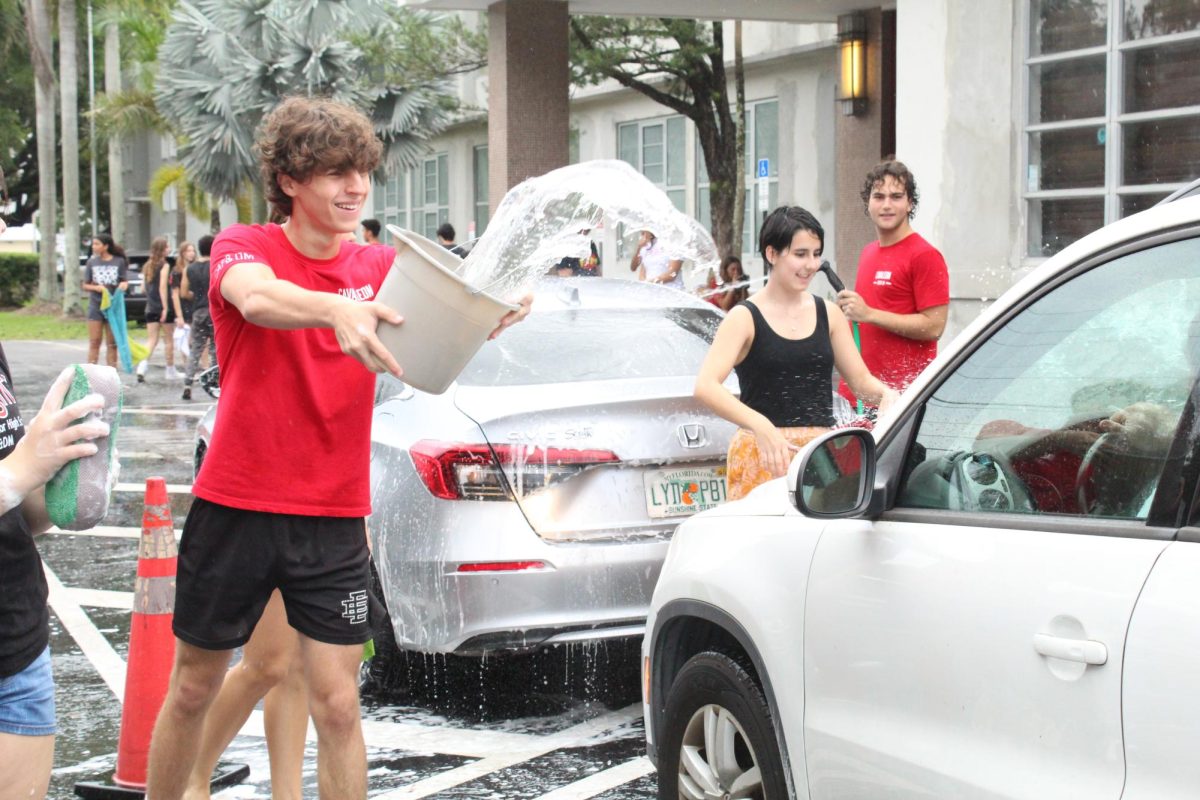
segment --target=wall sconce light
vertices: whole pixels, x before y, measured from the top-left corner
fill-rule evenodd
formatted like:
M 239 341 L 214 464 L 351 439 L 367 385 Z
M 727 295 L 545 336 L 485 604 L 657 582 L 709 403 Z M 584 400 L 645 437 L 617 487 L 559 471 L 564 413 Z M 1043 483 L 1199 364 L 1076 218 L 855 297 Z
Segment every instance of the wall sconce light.
M 849 116 L 863 113 L 866 108 L 866 47 L 867 31 L 866 16 L 860 13 L 855 13 L 838 17 L 838 32 L 840 71 L 840 80 L 837 98 L 843 114 Z

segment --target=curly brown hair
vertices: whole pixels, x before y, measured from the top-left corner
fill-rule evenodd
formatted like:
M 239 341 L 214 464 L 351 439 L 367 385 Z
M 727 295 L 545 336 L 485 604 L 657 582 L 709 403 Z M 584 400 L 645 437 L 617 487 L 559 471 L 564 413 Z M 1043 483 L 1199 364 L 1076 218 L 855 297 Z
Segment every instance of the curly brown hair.
M 292 198 L 285 194 L 279 185 L 278 176 L 286 175 L 299 182 L 305 182 L 318 172 L 340 172 L 351 169 L 361 172 L 371 172 L 380 164 L 383 146 L 375 135 L 370 121 L 359 109 L 327 98 L 288 97 L 264 118 L 258 134 L 255 148 L 259 161 L 266 199 L 277 213 L 285 217 L 292 214 Z
M 871 170 L 866 177 L 860 194 L 865 214 L 867 211 L 870 197 L 876 185 L 881 183 L 889 176 L 895 179 L 904 186 L 907 195 L 910 202 L 910 209 L 908 215 L 909 220 L 914 218 L 919 202 L 919 194 L 914 176 L 905 164 L 897 160 L 893 157 L 889 157 Z

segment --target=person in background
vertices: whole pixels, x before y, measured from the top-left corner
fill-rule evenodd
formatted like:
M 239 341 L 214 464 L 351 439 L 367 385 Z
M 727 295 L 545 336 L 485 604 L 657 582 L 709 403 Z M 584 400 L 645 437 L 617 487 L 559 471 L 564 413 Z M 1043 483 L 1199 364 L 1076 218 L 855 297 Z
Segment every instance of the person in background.
M 941 253 L 910 227 L 920 198 L 914 176 L 902 162 L 887 159 L 867 174 L 860 194 L 866 214 L 876 228 L 877 240 L 867 245 L 860 254 L 855 289 L 839 292 L 836 301 L 848 320 L 859 323 L 862 356 L 869 369 L 890 386 L 902 392 L 936 355 L 937 342 L 946 327 L 949 299 L 948 267 Z M 844 380 L 838 390 L 853 404 L 856 399 Z
M 760 252 L 770 267 L 766 286 L 753 297 L 733 307 L 719 327 L 696 380 L 694 396 L 720 416 L 740 426 L 729 444 L 727 467 L 728 499 L 741 498 L 759 484 L 785 474 L 795 451 L 834 425 L 832 371 L 835 366 L 857 393 L 887 409 L 897 394 L 870 373 L 854 345 L 852 334 L 840 309 L 807 291 L 821 263 L 825 231 L 813 215 L 798 206 L 780 206 L 764 220 L 759 239 Z M 736 371 L 741 389 L 740 400 L 723 385 L 731 371 Z
M 361 223 L 363 238 L 364 242 L 369 245 L 378 244 L 382 244 L 379 237 L 381 230 L 381 226 L 378 220 L 372 219 L 364 219 Z
M 166 273 L 162 279 L 165 283 L 168 301 L 172 310 L 172 316 L 184 325 L 181 290 L 184 267 L 178 260 Z M 183 370 L 176 370 L 173 365 L 173 351 L 169 348 L 167 352 L 170 363 L 167 372 L 168 379 L 175 380 L 181 379 L 185 376 Z
M 564 256 L 559 263 L 559 267 L 565 267 L 572 270 L 571 274 L 576 276 L 595 277 L 599 276 L 599 255 L 597 247 L 594 241 L 589 241 L 590 250 L 589 255 L 582 259 L 570 256 Z M 590 233 L 590 229 L 580 230 L 580 235 L 585 236 Z
M 110 233 L 100 233 L 92 241 L 92 255 L 86 263 L 82 289 L 90 293 L 87 314 L 87 323 L 89 343 L 88 363 L 98 364 L 101 338 L 105 341 L 106 364 L 117 367 L 118 353 L 114 335 L 101 310 L 101 301 L 105 289 L 111 295 L 119 289 L 123 291 L 128 288 L 127 273 L 127 262 L 124 250 L 114 242 Z
M 182 283 L 182 276 L 186 275 L 187 267 L 196 261 L 198 257 L 196 246 L 185 240 L 179 247 L 174 268 L 180 274 L 180 283 Z M 177 313 L 176 325 L 190 325 L 192 309 L 191 301 L 181 298 Z
M 302 773 L 308 718 L 308 696 L 299 649 L 299 635 L 288 623 L 281 593 L 275 589 L 238 662 L 226 672 L 219 692 L 206 716 L 195 763 L 189 777 L 184 795 L 185 800 L 208 800 L 212 774 L 221 756 L 261 699 L 264 705 L 264 726 L 267 742 L 272 800 L 302 800 Z
M 454 228 L 449 222 L 445 222 L 438 227 L 436 233 L 438 243 L 460 257 L 465 257 L 466 251 L 461 247 L 455 243 L 456 236 L 456 232 Z
M 74 373 L 68 367 L 52 384 L 37 415 L 25 424 L 15 397 L 9 364 L 0 344 L 0 418 L 6 419 L 9 436 L 0 437 L 0 573 L 2 577 L 0 596 L 0 798 L 45 798 L 51 774 L 55 740 L 55 693 L 49 646 L 48 584 L 33 536 L 51 527 L 45 504 L 44 484 L 71 460 L 96 454 L 97 446 L 92 440 L 108 434 L 108 425 L 99 419 L 86 420 L 87 415 L 101 410 L 105 400 L 95 393 L 62 407 Z
M 145 359 L 139 362 L 136 370 L 137 382 L 144 383 L 150 360 L 162 335 L 167 365 L 165 375 L 168 380 L 179 377 L 174 366 L 174 325 L 177 309 L 169 286 L 169 275 L 171 267 L 167 260 L 168 240 L 160 236 L 151 241 L 149 257 L 143 268 L 143 285 L 146 291 L 145 321 L 148 335 L 148 352 Z
M 667 285 L 681 290 L 685 288 L 681 272 L 682 260 L 670 258 L 658 241 L 657 237 L 650 230 L 642 230 L 631 263 L 631 271 L 638 272 L 638 280 Z
M 747 299 L 749 295 L 746 276 L 743 269 L 742 263 L 737 256 L 729 255 L 722 260 L 719 269 L 719 275 L 722 287 L 727 287 L 716 296 L 716 305 L 728 312 L 735 306 Z
M 191 387 L 204 355 L 211 349 L 213 363 L 216 363 L 216 351 L 209 305 L 210 262 L 209 258 L 214 239 L 213 235 L 204 235 L 199 240 L 200 259 L 190 264 L 181 281 L 179 296 L 192 303 L 192 317 L 188 360 L 184 377 L 183 400 L 192 400 Z

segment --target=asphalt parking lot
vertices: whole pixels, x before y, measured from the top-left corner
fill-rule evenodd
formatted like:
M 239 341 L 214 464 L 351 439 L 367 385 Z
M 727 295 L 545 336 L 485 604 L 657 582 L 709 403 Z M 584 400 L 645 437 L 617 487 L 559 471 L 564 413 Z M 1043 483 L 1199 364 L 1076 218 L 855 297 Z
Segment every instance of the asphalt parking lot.
M 386 687 L 376 687 L 364 696 L 364 728 L 368 747 L 370 796 L 374 798 L 522 798 L 632 800 L 655 795 L 655 777 L 643 754 L 636 646 L 612 644 L 562 647 L 531 656 L 493 659 L 410 658 Z M 125 375 L 125 408 L 118 440 L 122 466 L 119 485 L 107 519 L 98 529 L 80 534 L 51 531 L 39 540 L 50 586 L 53 664 L 56 678 L 59 728 L 50 798 L 69 798 L 77 782 L 106 781 L 114 770 L 119 732 L 136 558 L 146 477 L 166 478 L 175 528 L 180 530 L 190 505 L 192 430 L 210 400 L 197 388 L 193 402 L 180 400 L 181 383 L 164 379 L 161 346 L 144 385 Z M 86 342 L 5 342 L 18 399 L 27 418 L 35 413 L 48 386 L 64 365 L 86 359 Z M 255 712 L 226 754 L 226 761 L 245 763 L 252 769 L 248 781 L 213 795 L 222 798 L 270 798 L 268 765 L 260 712 Z M 305 765 L 306 796 L 316 796 L 315 736 L 311 730 Z

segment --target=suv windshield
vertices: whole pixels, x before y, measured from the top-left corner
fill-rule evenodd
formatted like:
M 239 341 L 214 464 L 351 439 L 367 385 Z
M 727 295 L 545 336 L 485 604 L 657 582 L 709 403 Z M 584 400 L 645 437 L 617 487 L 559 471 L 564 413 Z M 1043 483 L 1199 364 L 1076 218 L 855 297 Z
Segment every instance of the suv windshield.
M 493 341 L 487 342 L 458 378 L 462 385 L 520 385 L 628 378 L 695 376 L 722 318 L 715 310 L 688 308 L 662 308 L 658 309 L 582 309 L 534 314 Z

